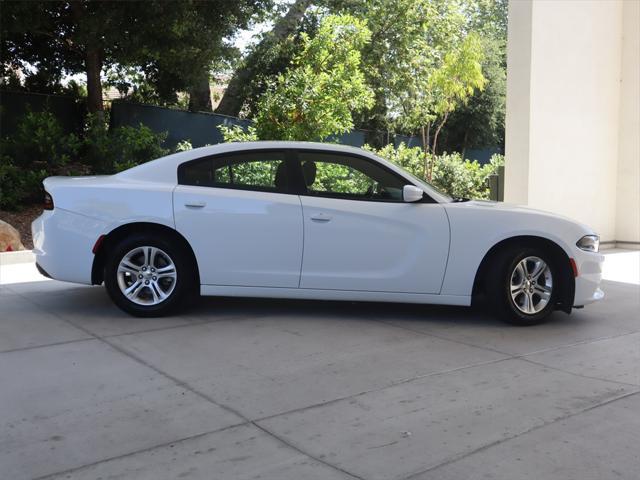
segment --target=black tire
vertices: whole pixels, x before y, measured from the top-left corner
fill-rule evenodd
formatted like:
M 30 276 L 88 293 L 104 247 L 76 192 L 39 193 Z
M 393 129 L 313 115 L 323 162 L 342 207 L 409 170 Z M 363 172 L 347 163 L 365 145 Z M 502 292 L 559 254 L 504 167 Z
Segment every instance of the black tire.
M 495 268 L 488 268 L 488 295 L 487 302 L 497 316 L 508 323 L 520 326 L 528 326 L 543 323 L 548 320 L 551 313 L 555 310 L 562 280 L 559 269 L 552 255 L 540 248 L 522 246 L 524 247 L 512 247 L 499 254 L 495 259 Z M 529 269 L 535 268 L 535 258 L 542 260 L 548 267 L 548 272 L 545 268 L 536 281 L 529 275 L 525 275 L 523 279 L 523 288 L 519 289 L 522 266 L 516 273 L 516 268 L 523 264 L 530 265 Z M 542 291 L 551 288 L 549 297 Z M 512 294 L 512 283 L 514 283 L 514 291 L 515 299 Z M 531 304 L 534 308 L 526 308 Z M 531 310 L 528 313 L 522 310 Z
M 155 236 L 136 234 L 123 239 L 108 250 L 105 264 L 104 279 L 105 287 L 112 301 L 122 310 L 132 315 L 140 317 L 151 317 L 164 316 L 174 312 L 182 306 L 186 300 L 196 290 L 195 271 L 191 257 L 182 246 L 160 236 Z M 156 295 L 151 286 L 143 285 L 139 287 L 140 292 L 134 301 L 123 294 L 119 281 L 118 272 L 120 263 L 127 254 L 142 247 L 152 247 L 159 250 L 157 263 L 168 258 L 173 264 L 175 268 L 175 279 L 153 279 L 165 286 L 168 293 L 166 298 L 151 304 L 137 304 L 153 294 L 152 302 Z M 130 282 L 137 281 L 134 275 L 129 273 L 124 277 L 120 277 L 120 282 Z M 152 279 L 145 277 L 140 282 Z M 151 272 L 140 272 L 146 276 Z

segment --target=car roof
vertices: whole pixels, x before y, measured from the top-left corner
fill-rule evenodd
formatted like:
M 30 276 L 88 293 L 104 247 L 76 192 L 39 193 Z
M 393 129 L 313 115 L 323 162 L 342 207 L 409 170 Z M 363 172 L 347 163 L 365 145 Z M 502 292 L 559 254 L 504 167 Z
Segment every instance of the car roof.
M 254 142 L 232 142 L 210 145 L 168 155 L 137 166 L 117 174 L 118 178 L 133 180 L 160 182 L 175 182 L 177 166 L 185 162 L 207 156 L 235 152 L 270 149 L 308 149 L 348 153 L 367 156 L 378 161 L 383 160 L 360 148 L 331 143 L 288 141 L 256 141 Z
M 409 183 L 416 184 L 416 179 L 403 169 L 396 165 L 376 155 L 372 152 L 356 147 L 333 143 L 290 141 L 255 141 L 251 142 L 227 142 L 175 153 L 137 166 L 115 175 L 120 179 L 125 180 L 176 184 L 177 180 L 177 167 L 185 162 L 212 155 L 236 152 L 271 149 L 306 150 L 318 150 L 330 152 L 340 152 L 369 158 L 383 165 L 407 179 Z M 436 190 L 420 181 L 418 185 L 439 202 L 447 201 L 446 197 L 441 194 Z

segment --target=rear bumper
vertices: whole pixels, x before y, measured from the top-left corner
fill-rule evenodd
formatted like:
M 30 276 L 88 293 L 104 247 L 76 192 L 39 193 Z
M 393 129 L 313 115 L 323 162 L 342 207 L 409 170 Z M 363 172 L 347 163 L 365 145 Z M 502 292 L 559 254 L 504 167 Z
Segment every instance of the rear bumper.
M 52 278 L 37 262 L 36 264 L 36 268 L 40 274 L 47 278 Z
M 574 257 L 579 275 L 575 279 L 575 285 L 574 306 L 582 306 L 600 300 L 604 297 L 604 292 L 600 289 L 600 285 L 602 278 L 602 267 L 605 259 L 604 255 L 597 253 L 586 252 L 578 250 L 574 253 Z
M 57 208 L 51 211 L 46 211 L 31 224 L 37 268 L 44 275 L 53 279 L 77 283 L 91 284 L 91 273 L 94 255 L 91 249 L 106 226 L 103 222 L 61 209 Z

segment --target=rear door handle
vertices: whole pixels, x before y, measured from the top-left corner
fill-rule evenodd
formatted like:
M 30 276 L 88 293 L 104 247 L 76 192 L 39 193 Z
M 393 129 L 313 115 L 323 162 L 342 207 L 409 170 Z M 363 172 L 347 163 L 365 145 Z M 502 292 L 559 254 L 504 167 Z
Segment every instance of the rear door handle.
M 315 214 L 310 217 L 312 221 L 321 222 L 328 222 L 333 218 L 329 215 L 327 215 L 323 213 L 317 213 L 319 214 Z
M 185 203 L 185 206 L 189 208 L 202 208 L 206 206 L 206 202 L 202 201 L 193 201 Z

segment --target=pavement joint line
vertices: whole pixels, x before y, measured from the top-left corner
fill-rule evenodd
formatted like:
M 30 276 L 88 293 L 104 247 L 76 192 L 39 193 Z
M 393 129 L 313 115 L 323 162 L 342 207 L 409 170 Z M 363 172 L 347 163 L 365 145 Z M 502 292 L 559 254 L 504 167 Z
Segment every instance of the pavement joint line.
M 625 382 L 598 377 L 581 374 L 573 372 L 539 362 L 534 361 L 526 358 L 519 358 L 519 359 L 529 363 L 553 370 L 573 375 L 587 379 L 596 380 L 612 383 L 620 385 L 638 388 L 640 387 L 640 383 L 637 384 Z
M 85 338 L 69 340 L 39 345 L 34 345 L 4 350 L 0 350 L 0 355 L 25 351 L 38 349 L 40 348 L 51 347 L 70 344 L 89 341 L 93 341 L 97 340 L 93 337 Z
M 471 347 L 477 348 L 507 356 L 513 359 L 514 355 L 506 352 L 502 351 L 489 347 L 474 344 L 456 339 L 449 338 L 445 336 L 437 335 L 433 333 L 419 330 L 395 324 L 381 319 L 373 318 L 372 320 L 389 326 L 407 331 L 421 335 L 451 342 Z
M 292 444 L 283 438 L 258 424 L 254 421 L 235 409 L 225 404 L 219 402 L 207 394 L 198 390 L 187 383 L 151 364 L 126 349 L 103 338 L 97 337 L 102 341 L 117 351 L 126 356 L 151 369 L 175 383 L 178 386 L 198 396 L 212 404 L 233 414 L 243 420 L 242 424 L 249 424 L 262 431 L 286 446 L 321 464 L 348 475 L 353 478 L 359 480 L 365 480 L 358 476 L 311 454 Z
M 218 402 L 207 394 L 196 389 L 187 383 L 167 373 L 124 348 L 88 330 L 84 327 L 76 324 L 70 320 L 63 317 L 55 313 L 51 313 L 55 316 L 65 322 L 83 331 L 87 334 L 104 343 L 121 354 L 154 371 L 158 374 L 167 378 L 176 385 L 186 390 L 212 404 L 231 413 L 244 421 L 239 424 L 251 424 L 256 428 L 264 432 L 284 445 L 317 462 L 351 477 L 357 480 L 364 480 L 364 479 L 325 460 L 308 453 L 253 421 L 238 411 L 227 405 Z M 30 302 L 39 309 L 44 311 L 43 307 L 34 302 Z
M 149 368 L 172 381 L 176 385 L 237 416 L 244 421 L 230 427 L 250 424 L 262 431 L 288 447 L 326 466 L 358 480 L 365 479 L 305 451 L 264 427 L 258 423 L 267 419 L 298 412 L 371 393 L 414 381 L 423 378 L 450 373 L 479 366 L 511 360 L 518 359 L 580 377 L 604 381 L 637 388 L 636 385 L 590 377 L 569 372 L 522 358 L 525 354 L 512 355 L 498 350 L 440 336 L 425 332 L 412 329 L 377 319 L 372 320 L 386 325 L 419 334 L 494 352 L 506 356 L 505 358 L 463 366 L 453 369 L 416 376 L 386 385 L 382 387 L 332 400 L 319 404 L 304 407 L 254 420 L 250 419 L 234 409 L 224 404 L 218 402 L 208 395 L 196 389 L 187 383 L 165 372 L 122 347 L 107 340 L 109 338 L 135 334 L 145 332 L 134 332 L 103 337 L 57 314 L 53 313 L 58 318 L 96 339 L 101 341 L 120 353 Z M 419 475 L 456 461 L 483 450 L 518 437 L 529 432 L 605 405 L 614 401 L 640 393 L 640 389 L 631 392 L 607 401 L 586 408 L 532 428 L 514 436 L 496 441 L 433 466 L 419 472 L 411 474 L 403 480 L 409 480 Z M 30 302 L 39 309 L 43 310 L 42 306 L 26 297 L 21 292 L 15 292 L 20 296 Z M 172 326 L 156 329 L 160 330 L 193 325 Z M 41 477 L 42 479 L 65 473 L 61 472 Z M 138 452 L 130 452 L 122 456 L 132 455 Z M 211 321 L 205 321 L 197 325 L 211 323 Z M 584 341 L 577 344 L 590 343 L 594 341 Z M 85 466 L 80 466 L 71 470 L 74 471 Z M 567 348 L 563 346 L 552 349 Z M 167 444 L 175 443 L 182 440 L 178 440 Z M 85 341 L 91 339 L 84 339 L 76 341 Z M 103 463 L 107 459 L 95 463 Z M 149 447 L 151 449 L 160 447 Z
M 557 418 L 533 427 L 509 437 L 494 441 L 470 451 L 455 455 L 439 463 L 425 469 L 410 474 L 402 478 L 402 480 L 412 480 L 427 473 L 462 460 L 465 458 L 499 445 L 516 439 L 522 436 L 554 424 L 605 406 L 618 401 L 631 397 L 640 393 L 640 390 L 635 390 L 588 407 L 580 410 Z
M 432 372 L 402 379 L 379 387 L 359 392 L 341 397 L 310 405 L 308 405 L 283 412 L 257 418 L 252 421 L 257 422 L 263 422 L 277 417 L 299 413 L 312 409 L 326 406 L 343 401 L 356 398 L 365 395 L 378 392 L 401 385 L 426 378 L 443 375 L 477 367 L 484 366 L 511 360 L 511 358 L 502 358 L 461 366 L 446 370 L 436 372 Z
M 59 476 L 63 476 L 104 463 L 129 457 L 139 454 L 148 452 L 153 450 L 188 441 L 223 432 L 232 429 L 248 425 L 247 422 L 240 423 L 189 436 L 172 441 L 152 446 L 118 455 L 68 469 L 57 472 L 51 473 L 33 478 L 32 480 L 47 480 Z
M 518 354 L 522 356 L 527 356 L 536 355 L 542 353 L 546 353 L 558 350 L 565 348 L 569 348 L 582 345 L 615 339 L 623 337 L 640 333 L 640 330 L 633 330 L 623 333 L 606 336 L 598 337 L 591 339 L 587 339 L 563 345 L 545 348 L 522 354 Z
M 623 382 L 604 378 L 585 375 L 531 360 L 526 357 L 531 355 L 569 348 L 574 346 L 590 344 L 635 334 L 636 332 L 631 332 L 617 335 L 578 342 L 572 344 L 554 347 L 547 349 L 543 349 L 532 353 L 516 354 L 511 354 L 494 349 L 458 340 L 440 336 L 414 329 L 397 325 L 381 320 L 373 319 L 376 321 L 392 326 L 419 334 L 444 340 L 476 348 L 482 349 L 507 356 L 504 360 L 511 360 L 516 359 L 547 368 L 567 374 L 587 379 L 596 380 L 627 386 L 638 387 L 638 384 Z

